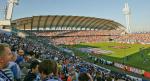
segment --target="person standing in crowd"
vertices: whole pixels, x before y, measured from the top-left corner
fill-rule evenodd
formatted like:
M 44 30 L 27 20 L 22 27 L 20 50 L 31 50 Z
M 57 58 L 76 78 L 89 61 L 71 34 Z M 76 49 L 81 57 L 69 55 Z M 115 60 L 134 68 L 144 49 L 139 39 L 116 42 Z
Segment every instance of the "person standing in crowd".
M 16 63 L 20 65 L 20 62 L 21 64 L 24 60 L 24 56 L 23 58 L 24 52 L 23 50 L 19 50 L 17 51 L 18 55 L 16 61 Z
M 10 59 L 11 61 L 12 55 L 9 45 L 5 44 L 6 43 L 1 43 L 0 46 L 0 78 L 4 79 L 4 81 L 14 81 L 14 77 L 13 73 L 9 67 L 8 68 L 9 63 Z
M 39 71 L 42 81 L 62 81 L 58 76 L 57 69 L 57 65 L 55 61 L 50 60 L 46 60 L 42 61 L 39 65 L 39 69 L 38 67 Z
M 40 79 L 38 73 L 39 62 L 37 60 L 33 60 L 30 65 L 30 69 L 31 69 L 26 76 L 25 75 L 24 81 L 40 81 Z
M 13 73 L 15 81 L 21 81 L 21 72 L 20 68 L 17 63 L 15 63 L 17 56 L 14 52 L 12 55 L 12 58 L 10 62 L 9 61 L 9 66 L 8 66 L 11 70 Z

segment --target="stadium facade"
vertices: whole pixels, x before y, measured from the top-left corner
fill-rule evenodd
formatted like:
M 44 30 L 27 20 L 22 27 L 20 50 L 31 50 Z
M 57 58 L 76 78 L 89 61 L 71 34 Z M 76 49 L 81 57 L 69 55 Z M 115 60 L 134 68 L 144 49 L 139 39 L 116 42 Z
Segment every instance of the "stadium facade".
M 123 30 L 124 32 L 125 28 L 125 27 L 119 23 L 112 20 L 99 18 L 90 17 L 78 16 L 67 16 L 61 15 L 63 16 L 57 15 L 49 15 L 45 16 L 38 16 L 28 17 L 17 19 L 12 21 L 12 26 L 18 28 L 16 29 L 25 30 Z

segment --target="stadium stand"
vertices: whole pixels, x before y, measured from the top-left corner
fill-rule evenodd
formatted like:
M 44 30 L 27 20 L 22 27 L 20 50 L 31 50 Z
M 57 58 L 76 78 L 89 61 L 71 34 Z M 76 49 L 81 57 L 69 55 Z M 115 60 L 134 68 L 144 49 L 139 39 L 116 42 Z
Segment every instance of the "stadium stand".
M 122 28 L 121 25 L 115 22 L 112 25 L 112 21 L 102 19 L 89 18 L 83 17 L 79 17 L 77 16 L 77 19 L 83 20 L 85 23 L 85 21 L 93 23 L 92 21 L 88 21 L 91 19 L 96 22 L 98 22 L 96 25 L 93 24 L 95 27 L 95 30 L 57 30 L 57 27 L 61 25 L 62 27 L 65 25 L 61 20 L 66 21 L 64 20 L 67 19 L 71 19 L 76 18 L 76 16 L 70 17 L 71 16 L 65 17 L 67 16 L 36 16 L 38 17 L 29 18 L 25 18 L 17 20 L 15 20 L 12 24 L 13 28 L 11 32 L 7 32 L 3 31 L 0 32 L 0 45 L 3 46 L 2 42 L 3 43 L 5 43 L 9 44 L 11 50 L 14 57 L 13 60 L 9 60 L 9 62 L 7 61 L 8 66 L 6 64 L 4 68 L 3 61 L 1 61 L 0 69 L 0 73 L 3 74 L 7 74 L 3 76 L 6 78 L 0 78 L 1 79 L 5 79 L 8 81 L 12 81 L 9 79 L 14 79 L 14 81 L 24 81 L 29 80 L 38 81 L 42 80 L 43 81 L 79 81 L 82 79 L 87 79 L 91 81 L 121 81 L 119 80 L 126 81 L 145 81 L 145 79 L 134 76 L 129 75 L 125 73 L 112 71 L 112 70 L 96 65 L 96 64 L 84 61 L 83 59 L 74 55 L 66 53 L 67 52 L 61 49 L 56 45 L 63 44 L 76 44 L 84 42 L 84 43 L 93 42 L 110 41 L 110 39 L 115 39 L 116 41 L 116 38 L 120 41 L 127 37 L 131 37 L 132 39 L 132 35 L 129 34 L 125 36 L 120 36 L 125 33 L 124 30 L 116 30 Z M 115 62 L 108 61 L 104 59 L 97 59 L 93 57 L 89 57 L 89 59 L 94 59 L 99 62 L 105 65 L 108 65 L 113 66 Z M 42 26 L 44 27 L 49 26 L 53 28 L 54 22 L 56 26 L 56 30 L 40 30 Z M 67 24 L 69 22 L 73 24 L 68 24 L 67 27 L 74 25 L 73 28 L 74 26 L 80 29 L 81 25 L 79 21 L 77 26 L 76 24 L 77 22 L 75 23 L 66 20 Z M 146 39 L 142 38 L 142 36 L 147 36 L 147 34 L 142 34 L 138 39 L 144 40 Z M 1 57 L 5 57 L 3 52 L 1 52 L 0 57 L 0 59 L 5 59 Z M 87 29 L 91 27 L 90 25 L 84 24 L 82 22 L 82 25 L 88 27 Z M 46 20 L 50 20 L 48 19 L 53 19 L 53 22 L 49 23 Z M 36 61 L 40 62 L 35 65 L 32 63 Z M 5 72 L 4 69 L 8 69 L 9 73 Z M 42 20 L 44 20 L 47 22 L 44 22 L 48 24 L 43 24 Z M 145 75 L 149 76 L 149 72 L 146 72 Z M 98 26 L 98 25 L 102 24 L 102 22 L 104 27 Z M 141 35 L 134 34 L 135 38 L 136 37 Z M 32 22 L 31 24 L 31 21 L 36 21 L 38 20 L 40 22 Z M 0 50 L 5 51 L 7 50 L 0 48 Z M 37 27 L 38 30 L 34 30 L 35 28 L 33 27 Z M 100 29 L 105 29 L 105 26 L 107 30 L 102 30 Z M 11 69 L 7 67 L 11 65 Z M 149 38 L 145 40 L 148 40 L 149 42 Z M 104 25 L 107 24 L 107 27 Z M 62 17 L 60 21 L 60 17 Z M 56 24 L 56 20 L 58 20 L 57 22 Z M 39 65 L 39 67 L 36 66 Z M 116 66 L 117 68 L 117 63 Z M 9 76 L 12 75 L 14 76 Z M 26 77 L 29 76 L 31 77 Z
M 136 33 L 134 34 L 129 34 L 124 36 L 120 36 L 118 39 L 118 41 L 129 43 L 131 42 L 132 43 L 137 43 L 146 44 L 150 44 L 150 33 Z
M 109 81 L 114 80 L 121 81 L 119 80 L 130 81 L 142 81 L 142 78 L 140 78 L 132 76 L 122 73 L 117 73 L 110 70 L 96 65 L 88 62 L 82 61 L 82 59 L 75 56 L 69 55 L 66 56 L 64 52 L 61 51 L 51 44 L 44 44 L 48 42 L 44 41 L 47 39 L 42 39 L 39 37 L 33 37 L 33 33 L 31 37 L 29 36 L 25 38 L 19 37 L 18 34 L 20 31 L 15 29 L 14 31 L 10 33 L 6 32 L 0 33 L 0 42 L 9 44 L 13 53 L 17 54 L 17 59 L 20 61 L 15 63 L 20 66 L 18 67 L 22 70 L 17 69 L 17 71 L 21 72 L 20 76 L 22 76 L 18 79 L 14 78 L 16 81 L 20 81 L 24 79 L 24 76 L 28 74 L 28 70 L 29 72 L 33 71 L 29 67 L 33 60 L 37 60 L 42 63 L 42 65 L 44 66 L 43 64 L 51 63 L 53 63 L 53 61 L 48 61 L 50 60 L 55 60 L 56 63 L 57 61 L 58 73 L 54 72 L 51 73 L 55 74 L 50 76 L 48 75 L 47 74 L 48 70 L 42 70 L 43 67 L 41 66 L 40 67 L 40 71 L 45 73 L 45 74 L 47 77 L 41 77 L 42 80 L 46 80 L 49 79 L 48 77 L 51 77 L 50 80 L 53 79 L 57 79 L 57 81 L 67 81 L 68 77 L 71 77 L 72 80 L 71 81 L 75 80 L 76 81 L 78 80 L 78 77 L 76 76 L 83 77 L 78 74 L 83 73 L 90 73 L 90 77 L 92 77 L 93 81 L 97 80 L 98 81 L 105 81 L 103 80 Z M 71 35 L 75 36 L 75 35 L 79 36 L 78 35 L 86 33 L 87 32 L 82 31 L 78 31 L 83 33 L 67 34 L 71 36 Z M 40 79 L 39 75 L 32 74 L 36 76 L 37 77 L 32 77 L 32 79 L 36 79 L 36 81 L 37 81 Z M 91 42 L 90 39 L 83 38 L 83 39 L 78 38 L 76 39 L 83 40 L 89 40 L 89 42 Z M 92 33 L 88 35 L 93 35 L 93 33 Z M 48 60 L 45 62 L 46 58 Z M 29 34 L 27 31 L 26 34 Z M 11 70 L 14 71 L 14 70 L 15 69 Z M 49 34 L 52 35 L 54 34 Z M 93 38 L 92 41 L 94 40 Z M 64 32 L 66 33 L 66 31 Z M 86 31 L 88 32 L 90 31 Z M 102 63 L 102 60 L 101 61 Z

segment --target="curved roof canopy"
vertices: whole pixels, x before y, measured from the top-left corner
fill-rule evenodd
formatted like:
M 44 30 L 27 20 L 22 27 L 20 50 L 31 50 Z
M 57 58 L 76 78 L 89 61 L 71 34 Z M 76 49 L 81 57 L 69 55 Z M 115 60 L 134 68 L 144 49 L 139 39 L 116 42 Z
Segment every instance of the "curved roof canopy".
M 65 16 L 53 15 L 55 16 L 51 15 L 47 15 L 49 16 L 36 16 L 23 18 L 17 19 L 12 21 L 12 26 L 18 28 L 16 29 L 25 30 L 114 30 L 118 29 L 121 30 L 125 30 L 125 27 L 119 23 L 116 22 L 112 20 L 97 18 L 91 17 L 75 16 Z

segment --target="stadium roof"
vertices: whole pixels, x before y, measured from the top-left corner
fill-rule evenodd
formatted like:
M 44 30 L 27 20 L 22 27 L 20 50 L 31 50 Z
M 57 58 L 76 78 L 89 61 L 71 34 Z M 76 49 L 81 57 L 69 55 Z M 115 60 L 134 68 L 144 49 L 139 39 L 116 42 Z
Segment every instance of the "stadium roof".
M 49 16 L 36 16 L 23 18 L 17 19 L 12 21 L 12 26 L 18 28 L 16 29 L 27 30 L 115 30 L 117 29 L 121 30 L 125 30 L 125 27 L 119 23 L 116 22 L 112 20 L 97 18 L 91 17 L 75 16 L 65 16 L 53 15 L 55 16 L 51 15 L 47 15 Z

